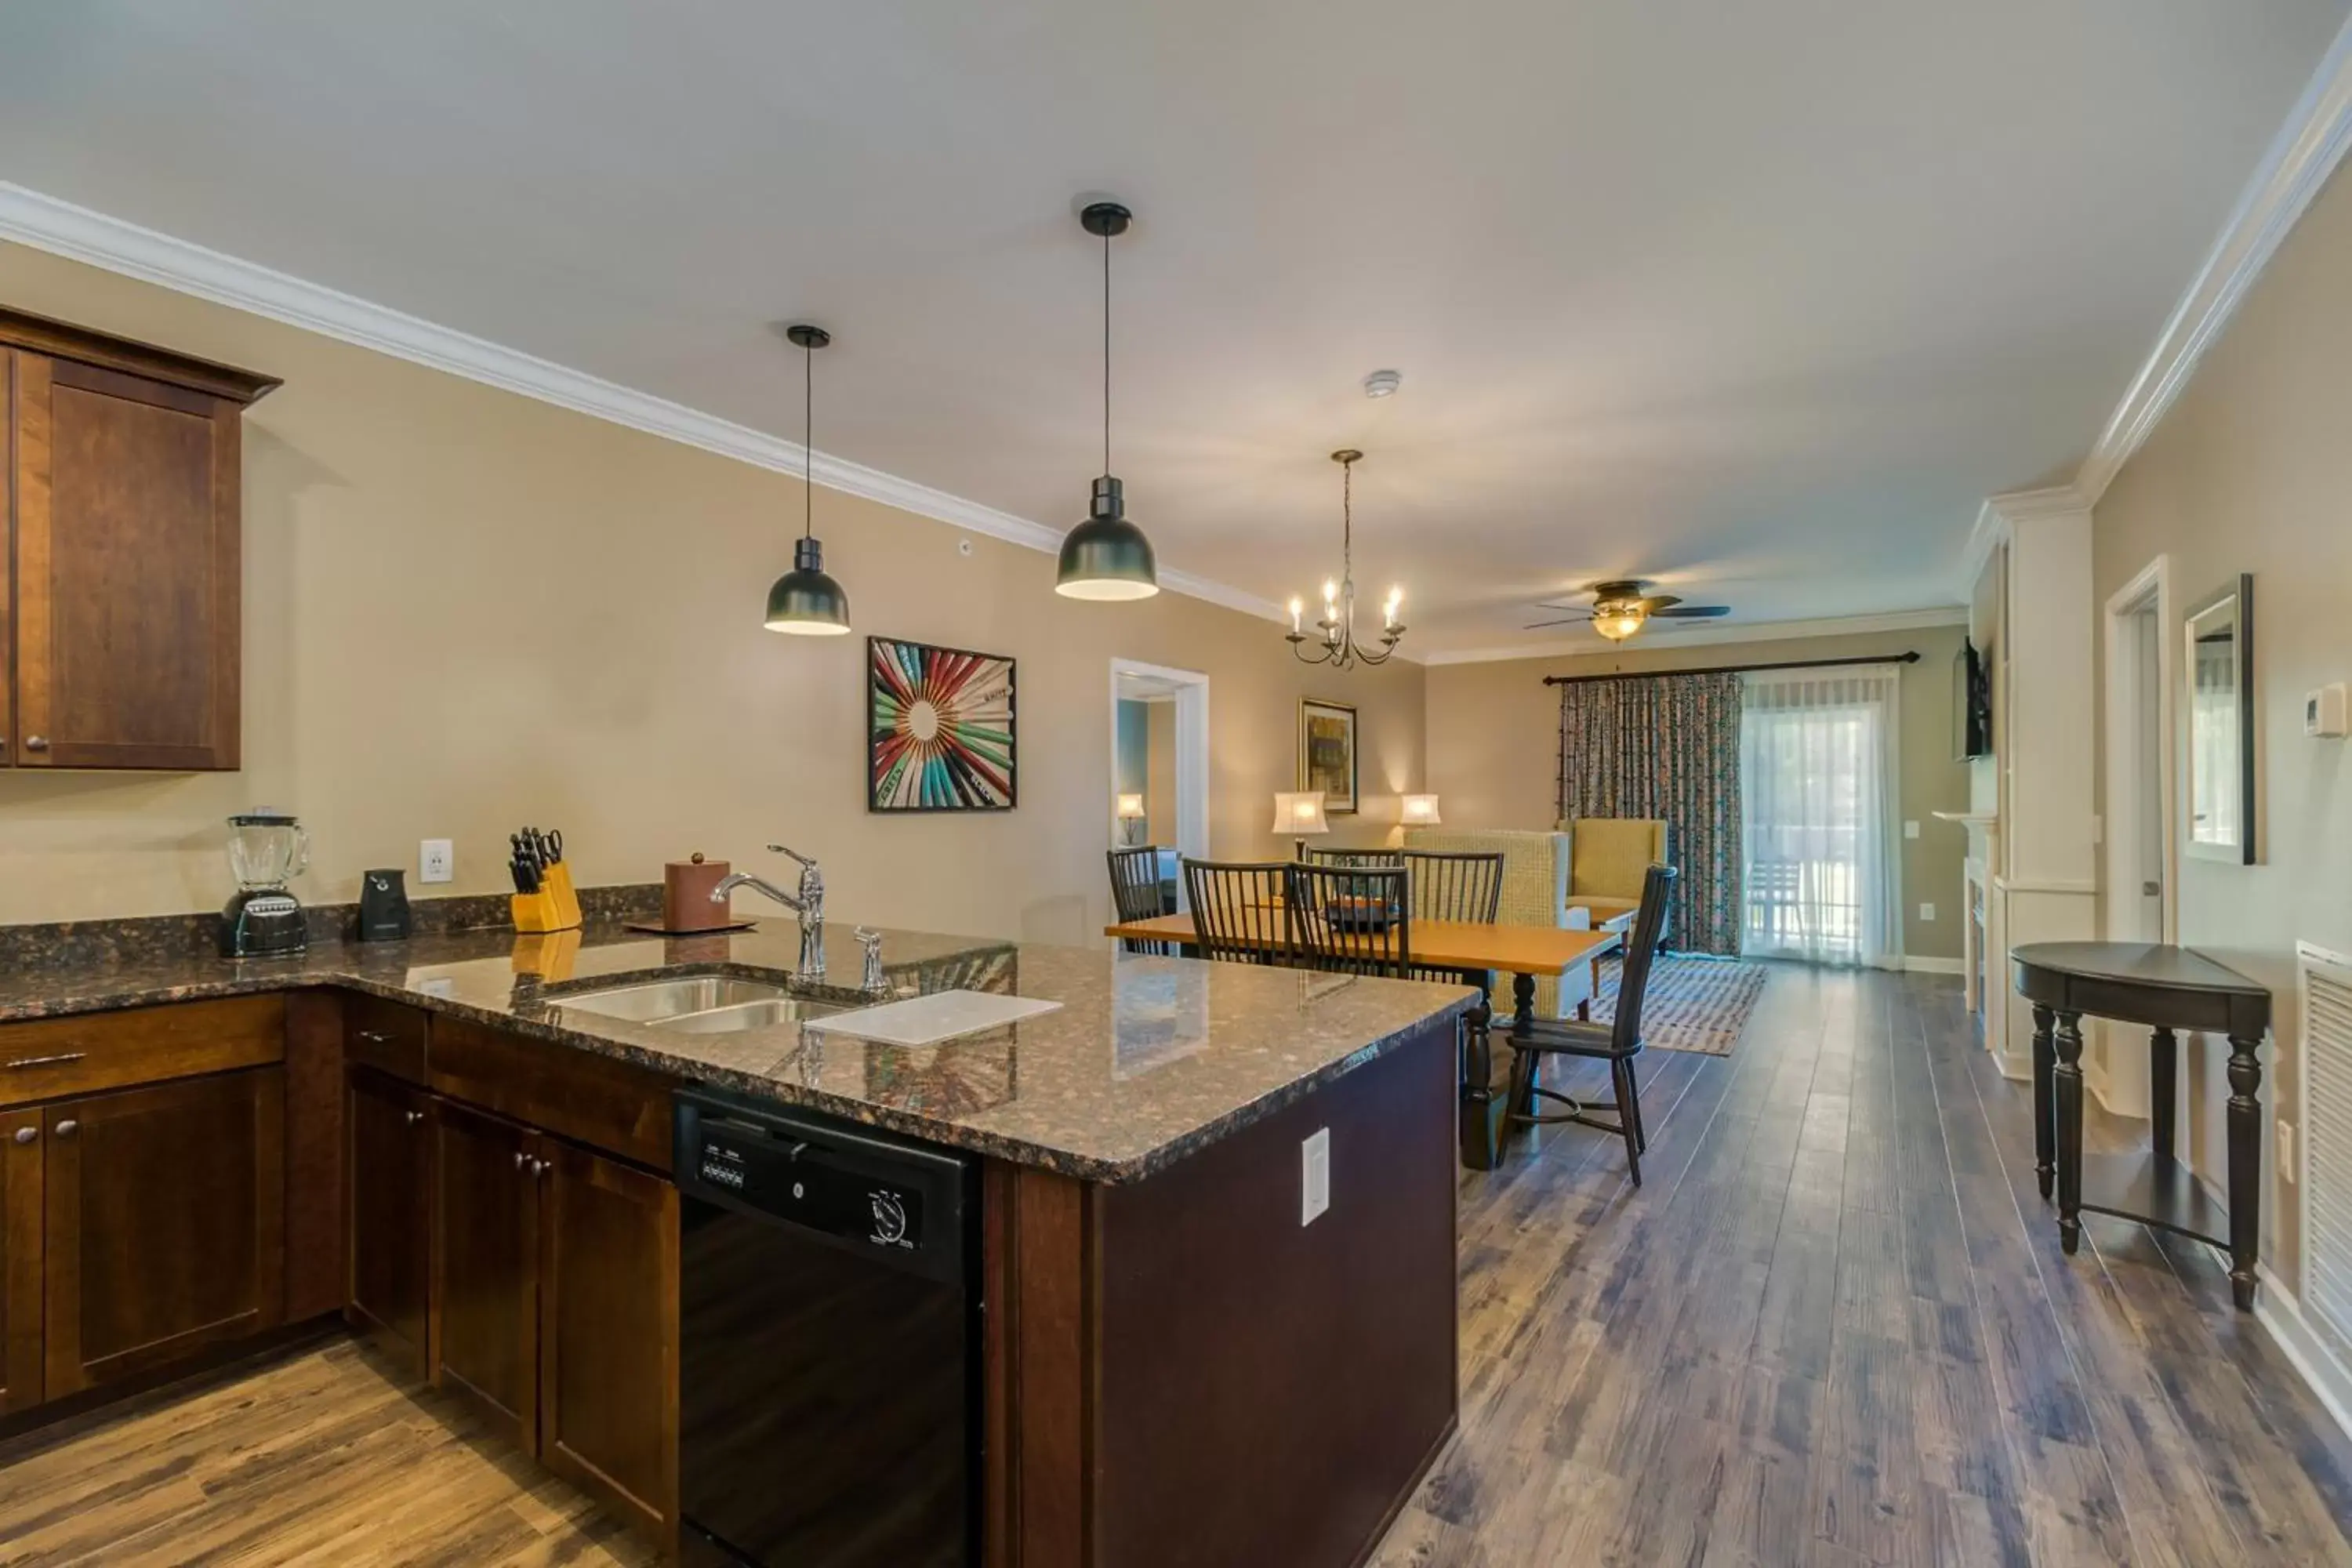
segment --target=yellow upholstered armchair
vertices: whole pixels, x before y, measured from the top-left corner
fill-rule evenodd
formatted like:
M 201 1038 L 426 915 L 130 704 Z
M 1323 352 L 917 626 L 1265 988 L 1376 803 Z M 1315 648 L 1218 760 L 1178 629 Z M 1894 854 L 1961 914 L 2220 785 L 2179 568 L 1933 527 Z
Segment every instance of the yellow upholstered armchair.
M 1565 926 L 1564 905 L 1570 879 L 1570 841 L 1565 834 L 1535 830 L 1483 830 L 1407 827 L 1404 836 L 1405 847 L 1435 852 L 1500 853 L 1504 858 L 1497 922 L 1508 926 L 1559 928 Z M 1546 977 L 1538 981 L 1535 1009 L 1539 1017 L 1559 1018 L 1568 1016 L 1559 1002 L 1558 983 Z M 1506 981 L 1497 1005 L 1509 1008 L 1509 986 Z
M 1667 825 L 1664 820 L 1587 817 L 1563 819 L 1558 826 L 1570 840 L 1570 874 L 1566 900 L 1570 924 L 1599 924 L 1615 916 L 1637 910 L 1649 865 L 1668 864 Z M 1574 914 L 1579 909 L 1587 912 L 1583 920 Z

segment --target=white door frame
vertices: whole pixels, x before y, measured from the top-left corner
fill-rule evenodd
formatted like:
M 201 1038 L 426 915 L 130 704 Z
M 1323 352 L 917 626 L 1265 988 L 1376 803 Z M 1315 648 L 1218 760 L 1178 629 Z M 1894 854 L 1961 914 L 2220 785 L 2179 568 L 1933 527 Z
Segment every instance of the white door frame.
M 1205 858 L 1209 852 L 1209 679 L 1207 674 L 1113 656 L 1109 662 L 1109 780 L 1118 778 L 1118 708 L 1121 676 L 1135 675 L 1164 681 L 1175 686 L 1176 849 L 1186 858 Z M 1115 791 L 1107 801 L 1113 843 L 1118 841 Z M 1177 888 L 1180 909 L 1185 898 L 1181 878 Z
M 2148 748 L 2142 722 L 2141 669 L 2131 623 L 2143 613 L 2154 615 L 2158 689 L 2156 753 L 2162 758 L 2157 790 L 2162 851 L 2158 873 L 2163 889 L 2160 942 L 2178 941 L 2179 900 L 2176 723 L 2175 608 L 2170 557 L 2160 553 L 2106 599 L 2104 616 L 2104 879 L 2107 897 L 2103 915 L 2110 937 L 2121 934 L 2115 910 L 2138 896 L 2134 889 L 2144 874 L 2139 853 L 2147 825 L 2140 821 L 2140 792 L 2134 787 L 2139 759 Z M 2147 1065 L 2136 1031 L 2108 1030 L 2104 1100 L 2117 1114 L 2147 1115 Z

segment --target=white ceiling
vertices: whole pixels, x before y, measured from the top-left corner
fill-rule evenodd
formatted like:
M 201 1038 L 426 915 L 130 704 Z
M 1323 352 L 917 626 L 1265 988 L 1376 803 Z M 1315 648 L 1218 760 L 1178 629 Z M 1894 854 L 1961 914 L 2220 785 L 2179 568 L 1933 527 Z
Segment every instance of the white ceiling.
M 2347 0 L 875 0 L 831 5 L 737 0 L 410 0 L 393 7 L 85 0 L 0 6 L 0 178 L 780 435 L 799 435 L 799 362 L 773 328 L 805 316 L 836 331 L 819 367 L 819 447 L 1057 528 L 1078 519 L 1097 462 L 1098 250 L 1071 216 L 1082 195 L 1115 194 L 1139 215 L 1118 249 L 1115 468 L 1166 563 L 1273 599 L 1318 584 L 1338 553 L 1336 445 L 1358 445 L 1359 578 L 1368 598 L 1403 582 L 1418 653 L 1529 642 L 1530 603 L 1616 574 L 1736 605 L 1735 624 L 1908 610 L 1949 601 L 1952 569 L 1980 498 L 2072 475 L 2345 16 Z M 1357 383 L 1382 365 L 1404 371 L 1401 395 L 1370 404 Z

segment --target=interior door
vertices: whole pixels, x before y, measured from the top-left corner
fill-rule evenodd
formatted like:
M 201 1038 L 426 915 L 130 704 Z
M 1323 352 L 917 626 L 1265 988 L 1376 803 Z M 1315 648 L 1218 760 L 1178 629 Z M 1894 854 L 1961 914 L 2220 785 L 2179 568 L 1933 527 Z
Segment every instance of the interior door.
M 43 1394 L 42 1356 L 43 1179 L 42 1114 L 37 1109 L 0 1111 L 0 1415 L 38 1404 Z
M 16 759 L 17 730 L 15 721 L 15 662 L 16 629 L 14 617 L 16 554 L 13 523 L 17 476 L 13 434 L 18 426 L 16 350 L 0 349 L 0 767 L 14 765 Z
M 271 1066 L 58 1102 L 45 1107 L 45 1394 L 48 1399 L 173 1361 L 210 1343 L 249 1334 L 282 1321 L 283 1068 Z
M 668 1181 L 557 1140 L 543 1138 L 541 1371 L 541 1458 L 551 1468 L 583 1485 L 660 1539 L 676 1514 L 678 1194 Z
M 534 1452 L 538 1443 L 539 1271 L 539 1138 L 516 1124 L 436 1097 L 429 1107 L 435 1131 L 432 1361 L 436 1384 L 470 1394 L 513 1441 Z
M 380 1073 L 359 1068 L 350 1074 L 346 1119 L 349 1175 L 349 1306 L 351 1317 L 416 1374 L 427 1367 L 433 1134 L 423 1092 Z
M 238 763 L 239 422 L 237 405 L 215 396 L 113 371 L 22 352 L 14 354 L 13 398 L 16 691 L 13 758 L 18 766 L 233 770 Z

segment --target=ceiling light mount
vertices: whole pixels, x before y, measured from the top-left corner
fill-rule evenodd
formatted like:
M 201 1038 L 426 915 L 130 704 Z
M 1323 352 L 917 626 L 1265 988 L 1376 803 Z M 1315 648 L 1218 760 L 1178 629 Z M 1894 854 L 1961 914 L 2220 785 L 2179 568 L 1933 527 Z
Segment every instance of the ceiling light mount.
M 1369 398 L 1377 400 L 1391 396 L 1400 390 L 1402 383 L 1402 372 L 1391 368 L 1376 370 L 1364 377 L 1361 384 L 1364 395 Z
M 1365 454 L 1352 447 L 1332 451 L 1330 459 L 1341 465 L 1343 473 L 1343 571 L 1338 582 L 1327 580 L 1323 587 L 1324 613 L 1314 636 L 1303 631 L 1303 601 L 1295 595 L 1288 604 L 1294 630 L 1286 636 L 1298 661 L 1345 669 L 1357 663 L 1374 668 L 1388 661 L 1407 628 L 1397 619 L 1402 595 L 1401 587 L 1392 587 L 1384 606 L 1383 630 L 1377 651 L 1359 645 L 1356 635 L 1355 596 L 1352 577 L 1352 468 Z

